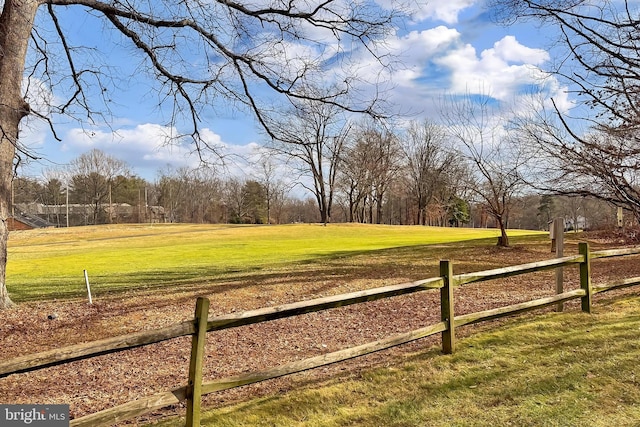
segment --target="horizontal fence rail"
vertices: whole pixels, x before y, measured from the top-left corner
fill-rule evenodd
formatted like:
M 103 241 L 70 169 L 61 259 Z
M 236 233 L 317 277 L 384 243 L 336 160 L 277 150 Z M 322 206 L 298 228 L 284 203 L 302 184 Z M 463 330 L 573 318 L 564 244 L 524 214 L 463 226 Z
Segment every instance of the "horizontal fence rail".
M 439 277 L 270 307 L 238 313 L 208 318 L 209 301 L 205 298 L 198 298 L 194 319 L 161 329 L 140 332 L 62 348 L 20 357 L 0 363 L 0 378 L 10 375 L 152 344 L 187 335 L 192 335 L 192 346 L 187 385 L 159 393 L 72 420 L 69 425 L 76 427 L 112 425 L 172 405 L 187 401 L 187 426 L 199 426 L 201 396 L 211 393 L 250 384 L 344 361 L 411 342 L 435 334 L 442 334 L 443 353 L 452 353 L 455 348 L 455 328 L 525 312 L 580 298 L 582 311 L 590 312 L 592 294 L 640 284 L 640 277 L 625 279 L 612 283 L 593 286 L 591 282 L 591 260 L 640 254 L 640 247 L 590 252 L 587 243 L 580 243 L 578 255 L 483 271 L 454 275 L 450 261 L 441 261 Z M 202 373 L 206 333 L 350 305 L 430 290 L 440 290 L 441 321 L 409 332 L 393 335 L 376 341 L 255 372 L 203 382 Z M 483 311 L 456 316 L 454 310 L 454 288 L 461 285 L 565 267 L 573 265 L 579 266 L 580 288 L 548 297 Z
M 612 249 L 611 250 L 595 251 L 590 253 L 590 259 L 605 258 L 632 255 L 640 254 L 640 247 L 630 247 L 632 248 Z
M 640 277 L 636 277 L 632 278 L 624 279 L 623 280 L 610 283 L 611 284 L 605 284 L 593 287 L 593 294 L 607 291 L 615 289 L 619 289 L 636 285 L 640 284 Z
M 443 279 L 439 277 L 422 280 L 414 282 L 377 288 L 299 302 L 217 317 L 208 321 L 207 331 L 214 331 L 279 319 L 334 308 L 392 297 L 432 289 L 438 289 L 443 287 Z
M 52 366 L 152 344 L 187 335 L 193 335 L 197 327 L 193 320 L 160 329 L 129 334 L 92 342 L 74 345 L 17 358 L 4 362 L 0 362 L 0 378 L 16 373 L 30 371 Z M 221 330 L 289 317 L 317 311 L 386 298 L 432 289 L 437 289 L 443 286 L 443 278 L 431 278 L 413 282 L 388 286 L 299 302 L 216 317 L 208 320 L 207 331 Z
M 182 336 L 193 335 L 195 328 L 194 321 L 187 321 L 161 329 L 138 332 L 91 342 L 74 345 L 16 358 L 0 363 L 0 378 L 16 373 L 29 371 L 85 359 L 161 342 Z
M 492 320 L 507 316 L 521 313 L 548 306 L 555 305 L 560 302 L 566 302 L 577 298 L 581 298 L 586 295 L 586 291 L 581 288 L 553 296 L 507 306 L 489 310 L 454 317 L 455 327 L 477 323 L 484 321 Z
M 524 264 L 496 269 L 464 274 L 460 274 L 453 277 L 454 285 L 460 285 L 503 278 L 539 271 L 548 270 L 580 263 L 584 261 L 584 255 L 577 255 Z
M 217 380 L 203 384 L 203 394 L 225 390 L 287 375 L 347 360 L 404 344 L 442 332 L 446 330 L 445 322 L 440 323 L 406 333 L 399 334 L 377 341 L 346 349 L 279 366 L 272 369 Z

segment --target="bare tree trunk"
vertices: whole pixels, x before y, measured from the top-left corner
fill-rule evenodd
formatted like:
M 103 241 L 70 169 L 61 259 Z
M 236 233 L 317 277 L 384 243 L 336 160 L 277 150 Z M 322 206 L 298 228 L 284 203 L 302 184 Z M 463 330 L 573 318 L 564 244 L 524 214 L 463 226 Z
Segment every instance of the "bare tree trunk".
M 0 18 L 0 308 L 7 308 L 13 304 L 10 299 L 6 287 L 6 267 L 8 235 L 8 221 L 10 214 L 11 186 L 14 170 L 13 164 L 15 156 L 20 121 L 29 113 L 29 106 L 24 100 L 21 87 L 25 63 L 26 53 L 36 11 L 39 4 L 32 0 L 19 0 L 15 1 L 5 1 Z
M 500 217 L 501 218 L 496 218 L 498 224 L 500 228 L 501 235 L 498 239 L 497 246 L 504 247 L 506 248 L 509 247 L 509 239 L 506 231 L 506 227 L 503 219 Z
M 327 202 L 323 195 L 320 205 L 319 213 L 320 211 L 320 220 L 322 224 L 326 226 L 330 220 L 330 216 L 329 215 Z
M 10 137 L 6 136 L 11 130 L 11 121 L 16 122 L 14 134 L 17 136 L 17 124 L 19 121 L 6 116 L 9 109 L 5 106 L 0 104 L 0 128 L 2 129 L 0 137 L 0 309 L 4 309 L 13 305 L 8 293 L 6 286 L 6 268 L 8 236 L 9 238 L 8 221 L 10 210 L 9 204 L 10 198 L 10 191 L 13 174 L 13 158 L 15 149 L 12 141 Z M 0 92 L 2 89 L 2 83 L 0 83 Z
M 352 223 L 355 222 L 355 218 L 356 204 L 354 200 L 353 193 L 353 191 L 350 191 L 348 195 L 349 199 L 349 213 L 348 222 Z

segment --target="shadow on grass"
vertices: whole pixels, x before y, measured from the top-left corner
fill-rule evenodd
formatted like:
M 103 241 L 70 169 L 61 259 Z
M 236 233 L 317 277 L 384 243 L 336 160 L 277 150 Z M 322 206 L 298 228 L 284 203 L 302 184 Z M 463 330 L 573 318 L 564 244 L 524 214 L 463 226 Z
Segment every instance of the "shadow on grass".
M 274 261 L 271 265 L 220 268 L 214 265 L 165 270 L 142 271 L 105 276 L 89 274 L 93 294 L 115 296 L 132 291 L 170 294 L 188 291 L 211 295 L 270 284 L 293 287 L 328 282 L 315 289 L 315 293 L 329 292 L 341 282 L 394 279 L 417 280 L 437 276 L 439 259 L 462 258 L 456 265 L 458 270 L 473 271 L 478 252 L 483 251 L 486 256 L 484 263 L 488 269 L 504 265 L 494 256 L 502 250 L 495 247 L 495 237 L 446 244 L 406 246 L 375 250 L 342 251 L 337 250 L 329 254 L 317 254 L 307 259 L 290 263 Z M 85 280 L 81 276 L 71 285 L 68 278 L 49 278 L 24 286 L 12 287 L 9 283 L 9 293 L 15 302 L 74 298 L 86 296 Z M 523 245 L 540 243 L 542 239 L 538 236 L 523 236 L 512 239 L 518 244 Z M 475 260 L 470 262 L 463 259 Z

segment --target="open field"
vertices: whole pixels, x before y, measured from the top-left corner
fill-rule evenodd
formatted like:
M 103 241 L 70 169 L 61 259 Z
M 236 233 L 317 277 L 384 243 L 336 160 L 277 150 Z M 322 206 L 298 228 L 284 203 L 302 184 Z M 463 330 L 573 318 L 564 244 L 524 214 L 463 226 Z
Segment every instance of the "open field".
M 134 281 L 116 280 L 106 287 L 88 267 L 78 265 L 77 284 L 47 293 L 47 277 L 33 278 L 48 300 L 38 301 L 27 295 L 18 307 L 5 313 L 0 329 L 0 357 L 4 358 L 176 323 L 192 318 L 196 295 L 209 296 L 212 316 L 437 276 L 439 259 L 453 259 L 455 273 L 483 270 L 551 258 L 547 234 L 514 237 L 512 249 L 495 248 L 495 229 L 491 238 L 447 243 L 435 237 L 437 229 L 406 227 L 404 245 L 399 243 L 401 231 L 391 240 L 395 227 L 344 226 L 342 243 L 333 246 L 323 227 L 311 226 L 320 230 L 313 244 L 305 244 L 300 232 L 305 226 L 292 226 L 288 244 L 272 242 L 269 259 L 255 248 L 246 249 L 244 261 L 230 260 L 224 270 L 212 265 L 205 275 L 180 282 L 170 275 L 178 253 L 160 256 L 147 246 L 149 257 L 136 257 L 150 232 L 140 225 L 128 239 L 105 226 L 81 237 L 64 235 L 60 243 L 48 232 L 12 235 L 11 250 L 25 254 L 40 246 L 47 248 L 46 258 L 55 259 L 53 247 L 76 247 L 75 255 L 92 262 L 91 249 L 106 252 L 104 242 L 115 241 L 126 255 L 117 264 L 125 265 Z M 487 403 L 484 394 L 474 397 L 475 384 L 428 381 L 432 374 L 450 369 L 457 374 L 471 372 L 476 356 L 465 353 L 479 345 L 466 344 L 473 332 L 486 331 L 509 320 L 458 329 L 462 353 L 441 358 L 432 346 L 437 341 L 428 338 L 409 345 L 345 363 L 205 397 L 205 408 L 223 407 L 255 397 L 270 397 L 298 388 L 309 397 L 310 414 L 291 411 L 290 426 L 315 416 L 312 412 L 328 403 L 316 386 L 326 384 L 331 389 L 343 382 L 363 398 L 359 402 L 343 390 L 334 394 L 355 412 L 337 406 L 328 416 L 333 423 L 316 425 L 377 425 L 385 411 L 400 421 L 394 425 L 430 425 L 417 422 L 431 416 L 427 395 L 404 401 L 383 392 L 385 382 L 416 382 L 418 389 L 397 389 L 397 393 L 431 393 L 443 384 L 478 402 L 478 406 L 462 412 L 459 425 L 475 425 L 469 421 Z M 394 333 L 412 330 L 440 319 L 436 292 L 426 292 L 208 334 L 205 378 L 216 378 L 265 368 L 375 340 Z M 0 379 L 0 401 L 20 403 L 69 403 L 75 417 L 184 384 L 191 341 L 178 339 L 160 344 Z M 456 290 L 456 313 L 463 314 L 551 295 L 556 291 L 552 271 L 465 286 Z M 593 262 L 593 277 L 596 282 L 640 275 L 640 264 L 635 258 Z M 512 365 L 506 364 L 514 355 L 501 359 L 501 342 L 481 357 L 479 367 L 488 367 L 495 378 L 503 371 L 513 373 L 526 366 L 538 354 L 533 347 Z M 569 340 L 568 334 L 556 334 L 547 329 L 535 340 L 540 348 L 550 350 Z M 91 307 L 85 302 L 81 269 L 88 268 L 98 295 Z M 141 423 L 181 414 L 181 408 L 169 408 L 137 421 Z M 212 413 L 211 419 L 226 413 L 239 422 L 245 417 L 235 407 Z M 14 260 L 12 275 L 28 287 L 30 279 L 16 268 L 26 261 Z M 565 273 L 567 290 L 577 287 L 577 270 L 569 268 Z M 154 286 L 147 258 L 165 273 Z M 40 276 L 59 274 L 48 260 L 39 265 Z M 569 234 L 565 254 L 576 254 L 577 236 Z M 594 380 L 593 393 L 584 398 L 589 405 L 598 406 L 592 398 L 605 383 Z M 361 388 L 370 385 L 382 398 L 371 401 Z M 595 297 L 595 310 L 620 292 Z M 296 254 L 280 262 L 275 257 L 287 247 Z M 505 425 L 511 410 L 508 406 L 494 424 Z M 444 403 L 455 396 L 446 394 L 440 408 L 444 417 L 451 415 Z M 403 376 L 405 371 L 418 373 L 424 368 L 427 373 L 420 378 Z M 609 242 L 593 241 L 593 249 L 611 247 Z M 577 315 L 575 323 L 589 324 L 590 316 Z M 540 370 L 564 367 L 566 358 Z M 184 231 L 191 242 L 186 247 L 197 247 L 197 238 Z M 623 334 L 625 330 L 624 315 L 615 326 Z M 423 367 L 421 362 L 433 356 L 435 365 Z M 239 227 L 239 234 L 249 230 L 273 227 Z M 173 235 L 168 233 L 156 241 L 168 243 Z M 567 312 L 576 311 L 576 304 L 567 304 Z M 566 349 L 563 354 L 569 359 L 575 351 Z M 612 409 L 605 406 L 601 413 L 604 418 Z M 371 407 L 371 419 L 361 415 Z M 218 252 L 201 250 L 212 258 Z M 484 383 L 494 387 L 493 376 Z M 198 234 L 213 239 L 206 230 Z M 632 326 L 629 333 L 637 333 L 638 328 Z M 78 297 L 61 299 L 64 294 Z M 578 359 L 585 354 L 575 350 Z M 46 319 L 53 312 L 56 320 Z M 199 250 L 184 253 L 201 254 Z
M 396 226 L 369 226 L 353 224 L 319 225 L 299 224 L 275 226 L 204 225 L 182 224 L 158 224 L 154 225 L 122 225 L 41 230 L 11 233 L 7 279 L 10 294 L 15 301 L 56 298 L 77 297 L 85 292 L 83 270 L 87 270 L 96 293 L 135 289 L 196 284 L 239 273 L 245 275 L 251 272 L 290 266 L 295 263 L 311 263 L 318 259 L 345 256 L 379 250 L 495 237 L 500 234 L 495 229 L 474 229 Z M 529 231 L 514 230 L 511 235 L 533 234 Z

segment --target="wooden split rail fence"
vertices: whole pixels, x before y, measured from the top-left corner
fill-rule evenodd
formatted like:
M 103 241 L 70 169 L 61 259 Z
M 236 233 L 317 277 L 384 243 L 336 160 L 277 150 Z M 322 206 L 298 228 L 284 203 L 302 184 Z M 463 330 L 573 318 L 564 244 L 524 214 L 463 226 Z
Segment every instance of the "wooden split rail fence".
M 172 405 L 186 401 L 186 426 L 199 426 L 201 396 L 218 391 L 229 389 L 327 365 L 390 348 L 438 333 L 442 334 L 443 353 L 452 353 L 455 349 L 455 329 L 462 326 L 524 312 L 580 298 L 582 311 L 590 313 L 593 294 L 640 284 L 640 277 L 629 278 L 612 283 L 595 286 L 591 282 L 590 261 L 594 259 L 640 254 L 640 247 L 590 252 L 588 243 L 580 243 L 578 255 L 472 273 L 454 275 L 451 261 L 440 261 L 440 277 L 282 305 L 216 317 L 208 318 L 209 300 L 198 297 L 194 319 L 160 329 L 129 334 L 20 357 L 0 363 L 0 378 L 6 376 L 148 345 L 183 336 L 192 335 L 192 345 L 188 381 L 185 386 L 152 395 L 70 421 L 71 426 L 108 426 Z M 202 369 L 207 332 L 215 331 L 380 299 L 434 289 L 440 289 L 441 322 L 409 332 L 398 334 L 373 342 L 286 364 L 267 370 L 203 382 Z M 453 288 L 462 285 L 564 267 L 578 264 L 581 288 L 540 299 L 455 317 Z

